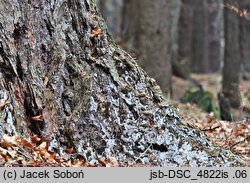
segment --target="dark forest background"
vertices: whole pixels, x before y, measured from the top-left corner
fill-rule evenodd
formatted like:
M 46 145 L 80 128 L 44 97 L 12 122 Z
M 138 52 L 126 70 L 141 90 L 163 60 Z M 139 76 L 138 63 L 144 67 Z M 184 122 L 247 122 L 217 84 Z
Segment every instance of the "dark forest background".
M 195 91 L 190 91 L 190 87 L 185 88 L 185 93 L 181 92 L 182 96 L 176 97 L 185 101 L 198 103 L 204 98 L 214 98 L 217 106 L 219 115 L 224 120 L 233 120 L 232 110 L 236 109 L 241 110 L 249 101 L 248 99 L 245 103 L 242 97 L 240 84 L 250 79 L 250 23 L 248 11 L 250 8 L 250 0 L 164 0 L 160 1 L 142 0 L 100 0 L 96 2 L 101 13 L 104 17 L 107 23 L 109 32 L 121 46 L 131 54 L 146 71 L 152 77 L 155 79 L 167 96 L 174 96 L 180 90 L 184 90 L 176 78 L 181 78 L 191 83 L 192 88 L 196 88 Z M 212 96 L 207 97 L 208 92 L 204 92 L 203 85 L 196 79 L 197 74 L 204 77 L 215 77 L 219 83 Z M 212 101 L 207 100 L 200 105 L 208 112 L 214 111 L 211 106 Z

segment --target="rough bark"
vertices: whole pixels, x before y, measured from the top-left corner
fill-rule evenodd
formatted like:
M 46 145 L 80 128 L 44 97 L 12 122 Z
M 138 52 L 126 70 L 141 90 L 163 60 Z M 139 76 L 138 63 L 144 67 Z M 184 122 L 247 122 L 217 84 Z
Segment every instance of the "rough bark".
M 228 98 L 232 107 L 237 108 L 241 105 L 241 100 L 239 90 L 240 69 L 241 65 L 240 47 L 239 40 L 240 35 L 239 22 L 239 15 L 235 13 L 228 9 L 224 10 L 225 40 L 225 50 L 224 57 L 223 78 L 223 83 L 222 90 L 225 97 Z M 232 4 L 237 3 L 241 0 L 225 0 L 224 3 L 227 4 L 227 3 Z
M 57 149 L 59 154 L 64 154 L 63 149 L 73 147 L 76 152 L 85 156 L 89 161 L 100 157 L 114 156 L 120 161 L 151 163 L 160 166 L 211 166 L 218 165 L 225 166 L 236 165 L 240 162 L 227 157 L 227 151 L 214 147 L 205 137 L 203 133 L 182 123 L 176 109 L 170 106 L 165 100 L 159 87 L 136 63 L 131 57 L 118 47 L 107 34 L 103 19 L 97 13 L 93 5 L 86 0 L 32 1 L 3 1 L 0 5 L 0 99 L 1 108 L 0 115 L 0 138 L 5 134 L 11 135 L 18 134 L 28 138 L 33 134 L 37 134 L 50 142 L 50 148 Z M 31 117 L 42 115 L 39 122 Z

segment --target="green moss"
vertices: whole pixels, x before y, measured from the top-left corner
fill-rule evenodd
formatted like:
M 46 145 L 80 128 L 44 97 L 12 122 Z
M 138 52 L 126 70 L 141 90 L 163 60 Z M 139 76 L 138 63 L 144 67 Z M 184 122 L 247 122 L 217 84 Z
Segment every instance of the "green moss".
M 115 61 L 112 59 L 111 59 L 106 63 L 106 67 L 107 66 L 114 81 L 119 84 L 120 82 L 119 76 L 116 66 Z
M 186 91 L 182 99 L 182 102 L 187 103 L 195 103 L 200 108 L 204 111 L 209 112 L 214 112 L 215 110 L 215 108 L 213 104 L 213 95 L 209 91 L 205 91 L 201 89 L 191 89 Z
M 98 4 L 99 2 L 99 0 L 90 0 L 91 3 Z
M 39 78 L 43 77 L 43 71 L 41 67 L 37 67 L 37 73 L 39 77 Z
M 244 96 L 247 100 L 248 101 L 250 101 L 250 91 L 247 91 Z

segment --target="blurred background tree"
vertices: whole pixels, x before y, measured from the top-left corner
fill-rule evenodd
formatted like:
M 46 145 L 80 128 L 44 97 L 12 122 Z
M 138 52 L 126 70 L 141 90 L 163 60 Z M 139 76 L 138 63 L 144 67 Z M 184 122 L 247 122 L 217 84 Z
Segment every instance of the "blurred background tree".
M 208 12 L 208 54 L 209 68 L 209 72 L 218 72 L 221 68 L 223 52 L 222 48 L 221 43 L 223 40 L 223 5 L 222 7 L 223 0 L 208 0 L 206 9 Z
M 223 80 L 222 91 L 225 97 L 229 99 L 230 103 L 231 106 L 236 108 L 240 106 L 241 98 L 240 100 L 239 89 L 239 78 L 241 63 L 242 62 L 240 52 L 240 40 L 239 42 L 240 35 L 239 16 L 236 14 L 231 12 L 230 9 L 225 9 L 224 18 L 225 29 L 224 27 L 225 34 L 225 52 L 224 59 L 223 76 Z M 242 0 L 226 0 L 223 2 L 228 3 L 237 3 L 241 1 Z
M 119 44 L 138 60 L 139 65 L 141 65 L 151 77 L 155 78 L 157 82 L 165 93 L 170 95 L 172 87 L 175 83 L 171 81 L 172 75 L 189 80 L 194 81 L 193 73 L 205 74 L 206 73 L 216 73 L 221 76 L 221 85 L 218 91 L 220 94 L 219 100 L 228 101 L 230 107 L 237 108 L 241 107 L 240 84 L 241 79 L 250 79 L 250 20 L 240 16 L 231 8 L 224 8 L 228 4 L 236 8 L 250 11 L 250 0 L 164 0 L 160 1 L 140 0 L 99 0 L 99 7 L 107 22 L 111 34 L 115 37 Z M 195 82 L 196 86 L 202 87 L 199 83 Z M 226 102 L 218 102 L 223 105 Z
M 242 60 L 244 65 L 243 66 L 243 78 L 249 80 L 250 78 L 250 35 L 249 37 L 250 31 L 250 20 L 245 18 L 240 18 L 240 44 Z M 239 6 L 246 10 L 250 11 L 250 1 L 248 0 L 240 0 L 239 2 Z
M 113 37 L 118 38 L 121 34 L 121 28 L 123 20 L 123 0 L 100 0 L 99 3 L 100 10 L 102 15 L 104 16 L 106 21 L 108 25 L 108 27 L 111 32 Z
M 208 72 L 209 67 L 208 56 L 208 20 L 207 1 L 205 0 L 193 0 L 192 3 L 194 12 L 193 13 L 193 42 L 192 46 L 193 56 L 191 61 L 192 67 L 192 71 L 198 73 L 204 73 Z
M 176 59 L 173 59 L 173 74 L 174 74 L 187 80 L 190 76 L 190 65 L 192 58 L 192 47 L 189 45 L 192 45 L 193 31 L 193 22 L 192 24 L 193 16 L 193 10 L 192 1 L 194 0 L 182 0 L 181 3 L 181 9 L 178 22 L 177 29 L 177 55 Z

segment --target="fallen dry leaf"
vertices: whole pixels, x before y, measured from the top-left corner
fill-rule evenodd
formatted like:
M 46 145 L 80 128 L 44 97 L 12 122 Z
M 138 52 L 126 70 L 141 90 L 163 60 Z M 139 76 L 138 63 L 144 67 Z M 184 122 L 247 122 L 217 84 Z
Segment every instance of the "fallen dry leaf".
M 33 149 L 34 147 L 34 145 L 30 143 L 30 142 L 25 139 L 22 139 L 21 141 L 21 145 L 22 145 L 29 148 Z
M 47 142 L 42 142 L 37 148 L 37 149 L 42 150 L 46 149 L 47 147 Z
M 37 137 L 39 136 L 35 134 L 35 136 L 34 134 L 31 138 L 32 143 L 36 144 L 36 143 L 41 141 L 41 138 Z
M 47 86 L 49 80 L 48 76 L 45 76 L 44 81 L 44 85 Z
M 207 119 L 207 123 L 212 123 L 214 120 L 214 118 L 209 116 Z
M 13 164 L 21 166 L 33 166 L 38 167 L 51 166 L 74 167 L 84 166 L 88 166 L 88 165 L 85 160 L 86 159 L 80 159 L 78 158 L 74 160 L 70 158 L 60 157 L 57 156 L 56 152 L 48 150 L 49 142 L 43 142 L 39 145 L 37 147 L 36 143 L 42 140 L 36 135 L 31 136 L 31 142 L 17 135 L 11 136 L 4 135 L 2 140 L 0 143 L 1 147 L 0 148 L 0 157 L 1 161 L 5 161 L 5 165 L 9 164 Z M 71 148 L 67 150 L 72 153 L 73 148 Z M 89 165 L 92 166 L 98 166 L 96 165 Z
M 94 37 L 101 33 L 103 31 L 99 28 L 94 28 L 91 33 L 91 37 Z
M 44 119 L 42 115 L 38 115 L 38 116 L 31 117 L 32 120 L 37 121 L 43 121 Z
M 86 166 L 86 163 L 83 161 L 78 159 L 74 161 L 72 165 L 73 167 L 77 167 Z
M 0 157 L 1 155 L 3 159 L 7 162 L 9 159 L 9 157 L 6 152 L 1 152 L 0 150 Z
M 1 104 L 0 102 L 0 110 L 2 110 L 6 105 L 10 103 L 8 100 L 4 100 Z
M 104 160 L 100 159 L 97 161 L 104 167 L 106 167 L 106 162 Z
M 65 149 L 65 152 L 69 154 L 73 154 L 74 152 L 74 148 L 72 147 L 73 148 L 69 148 Z
M 114 157 L 108 157 L 106 161 L 106 166 L 109 167 L 118 167 L 119 165 L 119 164 L 116 158 Z
M 17 140 L 16 136 L 8 137 L 10 136 L 5 135 L 4 134 L 0 143 L 3 148 L 13 147 L 11 146 L 16 145 L 17 145 L 17 141 L 16 138 Z
M 97 167 L 99 165 L 95 164 L 88 163 L 87 166 L 88 167 Z
M 250 143 L 250 136 L 247 136 L 245 140 L 249 143 Z

